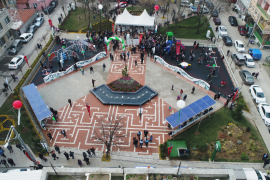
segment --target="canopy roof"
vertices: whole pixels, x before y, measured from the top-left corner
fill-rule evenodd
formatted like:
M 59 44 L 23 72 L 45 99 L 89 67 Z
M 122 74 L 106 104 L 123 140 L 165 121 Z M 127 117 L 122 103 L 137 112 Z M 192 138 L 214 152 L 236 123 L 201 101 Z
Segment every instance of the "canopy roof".
M 38 91 L 34 84 L 33 83 L 29 85 L 22 88 L 26 97 L 27 98 L 29 103 L 33 110 L 39 122 L 46 118 L 51 116 L 51 113 Z
M 154 23 L 155 17 L 153 17 L 149 16 L 149 15 L 145 9 L 142 14 L 139 16 L 134 16 L 132 15 L 125 9 L 122 14 L 118 15 L 115 24 L 118 25 L 124 25 L 141 26 L 154 26 Z
M 193 117 L 216 103 L 212 98 L 207 95 L 202 98 L 187 106 L 180 110 L 180 119 L 178 120 L 179 115 L 179 111 L 170 116 L 165 119 L 172 127 L 175 127 L 190 119 L 192 117 Z

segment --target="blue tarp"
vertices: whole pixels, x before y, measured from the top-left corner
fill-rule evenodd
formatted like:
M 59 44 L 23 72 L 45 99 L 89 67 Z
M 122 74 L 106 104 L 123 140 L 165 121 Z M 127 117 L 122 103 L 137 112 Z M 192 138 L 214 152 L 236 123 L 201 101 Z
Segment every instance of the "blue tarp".
M 28 101 L 34 112 L 39 122 L 45 119 L 46 118 L 51 116 L 51 112 L 50 111 L 43 100 L 37 89 L 33 83 L 29 85 L 22 88 L 26 97 L 27 97 Z
M 166 118 L 166 121 L 173 127 L 175 127 L 183 123 L 206 109 L 207 109 L 216 103 L 212 98 L 207 95 L 202 98 L 187 106 L 180 110 L 180 118 L 178 121 L 179 115 L 179 111 L 178 111 L 172 115 Z

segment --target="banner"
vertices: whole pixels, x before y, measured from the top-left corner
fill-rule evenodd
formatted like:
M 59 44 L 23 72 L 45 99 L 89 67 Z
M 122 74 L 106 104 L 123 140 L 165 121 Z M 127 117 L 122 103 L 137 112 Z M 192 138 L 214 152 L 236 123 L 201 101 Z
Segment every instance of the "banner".
M 90 116 L 90 108 L 89 103 L 86 103 L 86 107 L 89 114 L 89 118 Z
M 232 101 L 234 101 L 238 93 L 238 88 L 237 91 L 235 93 Z
M 169 147 L 168 148 L 168 157 L 169 157 L 172 150 L 173 146 Z
M 112 32 L 114 32 L 114 23 L 112 23 Z

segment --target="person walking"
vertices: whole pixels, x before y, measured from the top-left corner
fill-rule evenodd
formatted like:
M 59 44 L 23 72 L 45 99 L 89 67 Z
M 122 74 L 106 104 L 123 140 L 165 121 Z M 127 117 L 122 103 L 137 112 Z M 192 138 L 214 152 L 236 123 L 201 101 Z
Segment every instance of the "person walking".
M 0 154 L 1 156 L 6 158 L 5 153 L 4 155 L 4 151 L 0 146 Z
M 91 65 L 90 69 L 90 73 L 91 75 L 93 71 L 94 74 L 93 68 Z
M 7 160 L 10 165 L 12 166 L 16 166 L 16 165 L 13 160 L 14 159 L 8 158 Z
M 59 25 L 61 22 L 61 17 L 58 17 Z
M 195 88 L 195 86 L 193 86 L 192 91 L 191 93 L 194 94 Z
M 152 134 L 150 137 L 150 141 L 148 142 L 152 143 L 153 138 Z
M 227 51 L 227 56 L 231 55 L 230 54 L 230 50 Z
M 139 131 L 138 130 L 137 136 L 140 142 L 140 140 L 141 132 Z
M 90 162 L 88 157 L 87 156 L 83 158 L 85 159 L 82 161 L 85 161 L 87 165 L 90 165 Z
M 145 142 L 146 146 L 147 148 L 148 146 L 149 140 L 146 138 Z
M 127 52 L 128 60 L 130 55 L 130 54 L 131 53 Z
M 135 138 L 133 141 L 134 146 L 137 148 L 138 142 L 139 141 Z
M 54 159 L 52 160 L 56 160 L 56 158 L 59 159 L 59 156 L 58 158 L 53 150 L 51 153 L 51 155 Z
M 86 158 L 87 156 L 87 155 L 84 151 L 83 153 L 83 158 Z
M 217 33 L 218 29 L 218 27 L 217 25 L 215 30 L 216 30 Z
M 183 101 L 185 101 L 187 97 L 187 95 L 186 93 L 183 97 Z
M 172 85 L 172 89 L 170 90 L 174 90 L 174 85 Z
M 95 152 L 95 148 L 93 147 L 90 149 L 92 154 L 95 156 L 96 156 Z
M 82 66 L 80 69 L 80 70 L 82 74 L 83 76 L 84 74 L 84 70 Z
M 120 56 L 121 62 L 123 59 L 123 57 L 121 53 Z
M 7 150 L 8 149 L 10 153 L 13 153 L 13 150 L 11 145 L 10 144 L 7 146 Z
M 135 65 L 137 68 L 137 60 L 135 60 Z
M 51 133 L 47 133 L 48 138 L 49 136 L 50 142 L 53 140 Z
M 103 65 L 103 71 L 105 71 L 106 66 L 104 62 Z
M 214 96 L 214 100 L 218 97 L 218 93 L 217 92 Z
M 72 157 L 73 160 L 74 158 L 74 152 L 70 151 L 69 153 L 70 157 Z
M 183 89 L 181 89 L 180 92 L 180 98 L 181 98 L 183 93 Z
M 54 147 L 56 151 L 60 154 L 60 149 L 56 144 Z
M 268 153 L 265 153 L 262 158 L 262 160 L 264 160 L 268 158 Z
M 69 158 L 69 154 L 66 152 L 64 152 L 64 156 L 65 156 L 67 160 L 71 159 Z
M 65 130 L 61 130 L 61 134 L 65 135 L 64 136 L 65 139 L 67 137 L 66 132 Z
M 78 161 L 77 161 L 79 166 L 82 167 L 82 162 L 79 158 Z
M 267 164 L 269 164 L 269 159 L 264 159 L 263 169 Z
M 142 149 L 143 144 L 143 140 L 141 138 L 140 142 L 140 146 Z
M 39 158 L 45 161 L 46 163 L 47 159 L 42 155 L 44 154 L 39 154 Z
M 144 130 L 144 134 L 146 139 L 147 139 L 148 131 L 146 130 Z
M 21 150 L 23 150 L 23 148 L 20 143 L 17 143 L 16 146 L 18 148 Z
M 4 166 L 9 167 L 9 165 L 8 165 L 6 160 L 4 159 L 2 159 L 1 162 L 1 164 L 6 165 Z
M 8 91 L 9 90 L 8 85 L 5 81 L 3 84 L 5 89 Z
M 255 75 L 256 80 L 259 75 L 259 73 L 258 71 Z
M 92 84 L 94 88 L 95 86 L 94 84 L 96 80 L 92 79 Z
M 72 107 L 72 104 L 71 99 L 68 99 L 68 103 L 70 104 L 70 107 Z
M 85 152 L 87 152 L 89 157 L 92 157 L 90 149 L 89 149 Z

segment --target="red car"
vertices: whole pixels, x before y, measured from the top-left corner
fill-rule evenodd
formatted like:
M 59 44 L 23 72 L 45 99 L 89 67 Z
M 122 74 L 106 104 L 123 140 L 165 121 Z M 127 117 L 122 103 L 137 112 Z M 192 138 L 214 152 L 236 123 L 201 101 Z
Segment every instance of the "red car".
M 244 26 L 238 26 L 238 30 L 240 34 L 241 35 L 246 36 L 247 32 L 246 27 Z
M 213 16 L 213 20 L 215 24 L 216 25 L 220 25 L 221 23 L 221 22 L 220 18 L 214 17 Z

